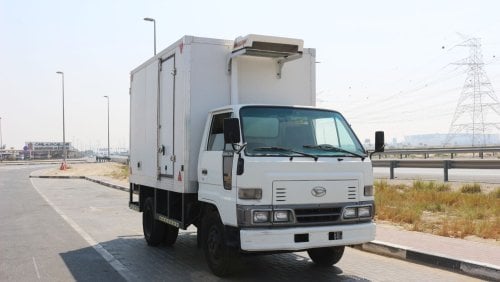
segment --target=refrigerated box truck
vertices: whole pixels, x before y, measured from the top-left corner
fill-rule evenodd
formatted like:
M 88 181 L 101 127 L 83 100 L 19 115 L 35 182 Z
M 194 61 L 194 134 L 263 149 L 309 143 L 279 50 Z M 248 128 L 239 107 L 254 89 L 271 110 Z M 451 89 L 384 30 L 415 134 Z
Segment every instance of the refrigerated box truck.
M 149 245 L 174 244 L 179 230 L 193 225 L 197 228 L 198 245 L 202 247 L 209 267 L 217 275 L 222 276 L 231 272 L 238 257 L 245 253 L 266 253 L 307 250 L 313 262 L 323 266 L 331 266 L 341 259 L 345 246 L 372 241 L 375 235 L 372 165 L 365 150 L 344 117 L 338 111 L 316 108 L 315 81 L 315 49 L 303 48 L 303 40 L 259 35 L 249 35 L 233 41 L 189 36 L 185 36 L 132 71 L 130 78 L 130 207 L 142 213 L 144 237 Z M 383 132 L 376 134 L 376 150 L 383 150 Z

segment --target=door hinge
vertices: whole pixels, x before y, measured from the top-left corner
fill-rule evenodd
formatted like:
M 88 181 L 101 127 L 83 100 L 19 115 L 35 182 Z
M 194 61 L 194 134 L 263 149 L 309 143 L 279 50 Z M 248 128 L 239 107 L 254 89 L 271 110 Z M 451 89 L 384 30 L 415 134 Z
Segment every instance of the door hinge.
M 171 75 L 176 76 L 177 72 L 176 68 L 175 68 L 171 71 Z
M 170 159 L 172 162 L 176 162 L 176 156 L 175 155 L 171 155 Z

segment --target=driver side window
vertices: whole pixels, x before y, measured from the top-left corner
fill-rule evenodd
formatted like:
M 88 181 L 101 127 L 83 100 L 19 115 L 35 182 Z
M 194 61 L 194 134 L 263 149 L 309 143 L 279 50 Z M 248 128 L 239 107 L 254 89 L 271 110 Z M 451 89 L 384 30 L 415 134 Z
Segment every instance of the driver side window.
M 209 137 L 208 140 L 207 150 L 210 151 L 223 151 L 224 149 L 224 138 L 223 125 L 224 119 L 232 117 L 232 113 L 228 112 L 230 113 L 225 113 L 214 115 L 212 119 Z

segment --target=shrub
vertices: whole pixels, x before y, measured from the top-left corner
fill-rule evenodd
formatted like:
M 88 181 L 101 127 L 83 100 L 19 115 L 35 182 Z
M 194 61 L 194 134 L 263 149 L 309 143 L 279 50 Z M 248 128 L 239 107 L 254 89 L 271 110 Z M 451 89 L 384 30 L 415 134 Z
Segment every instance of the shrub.
M 413 188 L 417 190 L 430 190 L 442 192 L 449 191 L 451 190 L 450 185 L 451 184 L 445 183 L 438 183 L 431 181 L 426 182 L 426 181 L 419 180 L 415 180 L 414 182 L 413 180 Z
M 461 187 L 460 191 L 463 193 L 467 193 L 471 194 L 476 193 L 480 193 L 481 191 L 481 186 L 477 183 L 473 183 L 475 184 L 465 184 Z

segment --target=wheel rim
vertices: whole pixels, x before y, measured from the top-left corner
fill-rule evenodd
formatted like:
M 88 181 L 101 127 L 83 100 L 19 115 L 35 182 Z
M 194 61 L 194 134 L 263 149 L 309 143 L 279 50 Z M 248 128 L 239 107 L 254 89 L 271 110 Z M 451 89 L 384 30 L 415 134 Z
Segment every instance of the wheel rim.
M 220 231 L 216 228 L 217 227 L 212 226 L 209 231 L 209 232 L 207 240 L 207 244 L 208 252 L 211 258 L 216 262 L 220 261 L 221 253 L 221 242 L 222 240 Z

